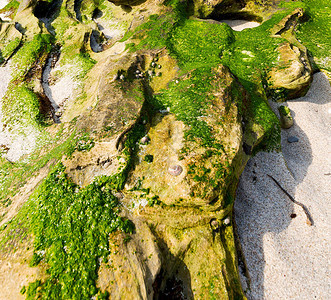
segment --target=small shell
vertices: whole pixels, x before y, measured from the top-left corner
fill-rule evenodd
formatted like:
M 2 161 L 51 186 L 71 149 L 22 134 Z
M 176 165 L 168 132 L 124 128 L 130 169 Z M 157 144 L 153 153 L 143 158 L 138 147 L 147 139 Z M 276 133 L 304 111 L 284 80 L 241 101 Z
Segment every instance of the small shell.
M 223 222 L 224 225 L 229 225 L 230 223 L 230 217 L 229 219 L 228 217 L 224 219 Z
M 145 137 L 141 138 L 140 142 L 141 144 L 145 144 L 149 143 L 150 139 L 148 136 L 143 136 Z
M 172 165 L 174 166 L 170 166 L 168 169 L 168 172 L 170 175 L 177 176 L 181 174 L 183 170 L 183 168 L 179 165 Z
M 212 219 L 210 222 L 210 227 L 211 225 L 212 230 L 216 231 L 220 228 L 220 224 L 219 223 L 216 219 Z

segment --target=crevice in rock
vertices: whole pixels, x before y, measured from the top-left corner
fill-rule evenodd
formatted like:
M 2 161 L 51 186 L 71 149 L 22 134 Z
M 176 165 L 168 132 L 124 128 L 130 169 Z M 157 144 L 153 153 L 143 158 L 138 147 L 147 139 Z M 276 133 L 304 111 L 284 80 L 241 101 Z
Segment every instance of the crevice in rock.
M 18 51 L 22 46 L 23 44 L 23 36 L 19 44 L 16 48 L 11 54 L 8 58 L 1 63 L 0 63 L 0 67 L 5 67 L 8 62 Z M 0 60 L 1 62 L 1 49 L 0 51 Z
M 193 293 L 191 287 L 191 277 L 186 265 L 180 258 L 173 255 L 167 245 L 162 239 L 157 239 L 158 245 L 163 255 L 163 262 L 160 271 L 155 280 L 153 284 L 153 288 L 154 292 L 153 300 L 168 300 L 166 299 L 179 300 L 194 299 Z M 157 236 L 155 232 L 153 233 Z
M 238 20 L 252 22 L 256 22 L 260 23 L 263 21 L 262 17 L 259 16 L 249 12 L 237 12 L 233 13 L 212 13 L 209 17 L 209 18 L 217 21 L 228 20 Z
M 51 24 L 54 19 L 59 15 L 61 6 L 63 1 L 64 0 L 55 0 L 51 2 L 52 3 L 45 1 L 38 1 L 33 10 L 33 14 L 43 23 L 47 29 L 51 34 L 55 35 L 55 31 Z
M 98 53 L 103 51 L 102 38 L 102 34 L 100 34 L 100 32 L 96 30 L 93 30 L 90 36 L 90 46 L 93 52 Z
M 48 56 L 48 57 L 42 71 L 42 77 L 41 82 L 43 89 L 44 94 L 43 94 L 42 98 L 44 101 L 45 105 L 45 114 L 50 113 L 55 123 L 60 123 L 61 110 L 60 105 L 58 105 L 55 101 L 52 96 L 52 90 L 50 89 L 49 82 L 51 70 L 54 68 L 60 56 L 60 46 L 56 45 L 53 49 Z
M 74 10 L 76 14 L 76 19 L 81 22 L 82 20 L 81 12 L 81 8 L 82 0 L 75 0 L 74 3 Z

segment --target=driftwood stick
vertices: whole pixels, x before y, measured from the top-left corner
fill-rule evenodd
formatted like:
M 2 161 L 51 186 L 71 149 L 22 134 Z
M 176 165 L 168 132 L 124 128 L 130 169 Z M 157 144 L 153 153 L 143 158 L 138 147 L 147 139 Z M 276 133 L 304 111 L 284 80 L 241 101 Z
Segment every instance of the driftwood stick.
M 312 226 L 314 222 L 306 206 L 303 204 L 295 200 L 280 184 L 276 179 L 271 176 L 272 175 L 267 174 L 277 185 L 289 198 L 292 202 L 302 207 L 303 210 L 307 217 L 307 221 L 306 221 L 308 225 Z

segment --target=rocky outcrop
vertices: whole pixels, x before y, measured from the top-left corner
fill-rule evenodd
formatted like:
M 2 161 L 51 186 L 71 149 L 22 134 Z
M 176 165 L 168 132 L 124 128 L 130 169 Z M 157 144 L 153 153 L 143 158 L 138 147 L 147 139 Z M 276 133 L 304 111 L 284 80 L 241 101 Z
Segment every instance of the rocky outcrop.
M 287 39 L 288 43 L 284 43 L 277 48 L 278 54 L 278 64 L 269 73 L 269 77 L 268 81 L 274 97 L 282 101 L 285 99 L 290 99 L 302 96 L 306 93 L 312 80 L 312 68 L 307 53 L 307 49 L 302 45 L 298 41 L 295 37 L 294 31 L 300 20 L 303 20 L 304 13 L 302 9 L 296 9 L 284 18 L 271 29 L 271 34 L 276 37 L 281 37 Z
M 0 233 L 1 242 L 10 240 L 13 247 L 0 250 L 0 256 L 16 265 L 9 272 L 18 273 L 14 252 L 18 250 L 20 259 L 30 261 L 35 271 L 29 282 L 27 261 L 11 288 L 16 298 L 20 290 L 24 295 L 46 297 L 56 291 L 66 299 L 78 296 L 117 299 L 246 299 L 240 284 L 232 211 L 238 179 L 247 161 L 255 152 L 272 143 L 277 144 L 277 119 L 268 106 L 265 91 L 280 92 L 287 98 L 300 94 L 310 83 L 310 71 L 305 49 L 293 39 L 291 20 L 299 17 L 299 13 L 285 19 L 270 36 L 256 30 L 256 36 L 268 39 L 266 47 L 278 45 L 279 59 L 273 61 L 271 55 L 259 65 L 253 64 L 259 53 L 251 51 L 247 42 L 241 49 L 237 42 L 240 38 L 225 24 L 187 20 L 193 8 L 182 2 L 166 4 L 161 1 L 112 1 L 106 5 L 79 3 L 68 0 L 55 7 L 57 13 L 44 15 L 35 11 L 39 2 L 23 2 L 16 18 L 24 29 L 20 35 L 15 30 L 10 36 L 19 35 L 23 49 L 17 56 L 14 49 L 4 60 L 16 61 L 15 80 L 10 84 L 22 83 L 31 100 L 27 105 L 39 113 L 41 99 L 47 98 L 42 85 L 64 81 L 69 86 L 53 84 L 54 88 L 70 89 L 56 123 L 41 117 L 31 120 L 31 114 L 26 114 L 27 123 L 45 134 L 32 154 L 26 153 L 26 165 L 0 161 L 0 184 L 4 190 L 2 215 L 15 211 L 4 223 Z M 202 18 L 225 12 L 248 11 L 253 1 L 194 1 L 193 14 Z M 117 23 L 122 26 L 98 53 L 91 48 L 92 34 L 103 30 L 95 20 L 104 13 L 104 24 Z M 47 177 L 39 187 L 15 198 L 12 191 L 19 183 L 7 180 L 19 173 L 21 185 L 48 162 L 47 171 L 58 161 L 55 171 L 40 173 L 38 182 Z M 13 116 L 7 123 L 21 120 L 10 107 L 23 99 L 20 94 L 14 94 L 6 103 L 6 108 Z M 1 23 L 1 52 L 10 37 L 2 33 L 14 27 Z M 69 230 L 76 239 L 67 245 Z M 26 202 L 25 206 L 16 217 L 16 209 Z M 45 63 L 50 70 L 48 76 L 44 77 Z M 24 242 L 23 247 L 16 241 L 22 238 Z M 286 44 L 279 36 L 287 39 Z
M 14 54 L 15 50 L 17 50 L 21 42 L 22 36 L 22 34 L 15 28 L 15 24 L 13 23 L 1 22 L 0 20 L 0 45 L 1 49 L 0 56 L 0 64 L 4 63 L 5 62 Z

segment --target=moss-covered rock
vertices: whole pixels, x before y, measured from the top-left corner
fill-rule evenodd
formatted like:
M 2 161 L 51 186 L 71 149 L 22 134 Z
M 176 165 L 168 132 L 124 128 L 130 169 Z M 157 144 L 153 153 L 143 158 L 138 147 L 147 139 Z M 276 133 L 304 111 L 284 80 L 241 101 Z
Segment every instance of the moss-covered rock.
M 296 30 L 304 30 L 305 12 L 312 2 L 226 1 L 114 1 L 108 2 L 67 0 L 50 4 L 39 1 L 22 1 L 12 23 L 0 23 L 0 47 L 3 61 L 12 67 L 11 81 L 1 100 L 2 131 L 19 133 L 21 144 L 31 142 L 31 135 L 22 134 L 34 129 L 35 146 L 17 157 L 15 163 L 0 158 L 0 250 L 0 257 L 11 264 L 1 264 L 0 268 L 15 278 L 15 282 L 3 281 L 6 289 L 0 288 L 0 298 L 21 297 L 121 299 L 246 299 L 239 280 L 232 211 L 238 179 L 249 158 L 260 149 L 279 149 L 279 121 L 268 105 L 267 95 L 280 96 L 283 100 L 302 95 L 309 85 L 311 78 L 311 59 L 303 41 L 296 40 Z M 265 20 L 258 28 L 235 32 L 226 24 L 216 21 L 225 17 Z M 58 118 L 48 119 L 44 115 L 53 115 L 56 110 L 52 93 L 60 90 L 66 91 Z M 191 17 L 214 18 L 213 22 Z

